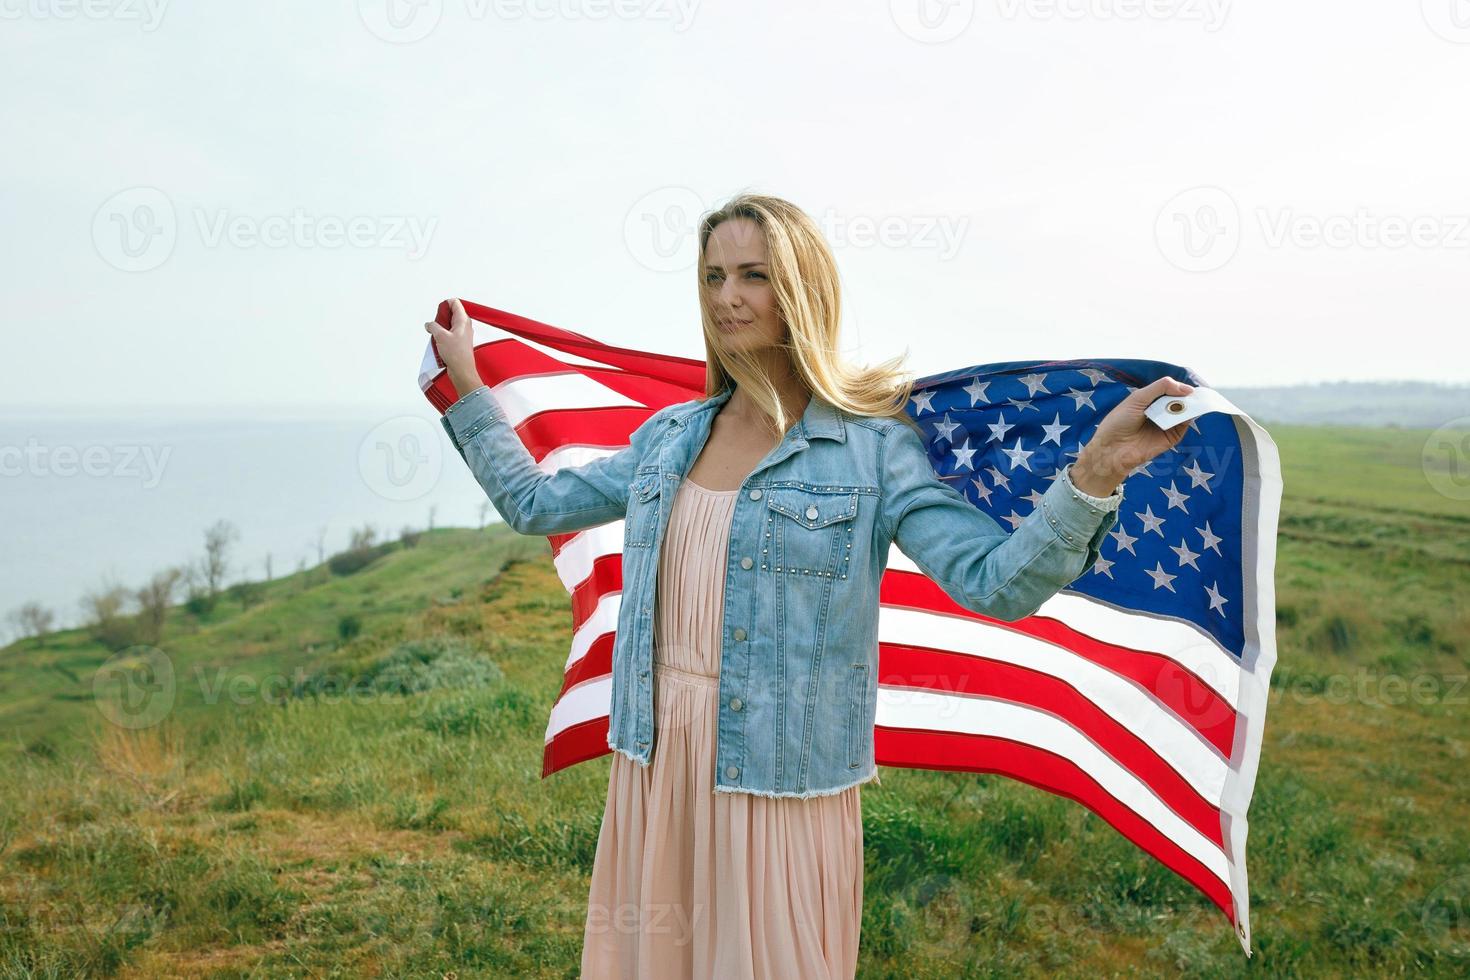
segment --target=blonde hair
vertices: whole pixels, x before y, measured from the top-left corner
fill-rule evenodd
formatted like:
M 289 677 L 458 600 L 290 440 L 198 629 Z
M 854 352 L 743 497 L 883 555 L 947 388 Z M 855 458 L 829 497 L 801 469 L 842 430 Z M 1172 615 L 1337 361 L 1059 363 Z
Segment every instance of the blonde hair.
M 702 218 L 699 230 L 698 284 L 706 352 L 706 398 L 715 395 L 731 382 L 743 387 L 780 434 L 795 420 L 786 418 L 777 391 L 757 358 L 746 351 L 727 351 L 722 344 L 705 285 L 707 273 L 707 244 L 712 231 L 723 221 L 747 217 L 762 230 L 767 253 L 768 277 L 777 299 L 779 314 L 786 327 L 779 347 L 786 352 L 795 373 L 812 395 L 853 414 L 897 418 L 913 425 L 904 409 L 912 390 L 913 377 L 903 366 L 907 352 L 871 367 L 844 362 L 838 351 L 841 304 L 839 274 L 832 251 L 813 220 L 795 205 L 778 197 L 741 192 Z

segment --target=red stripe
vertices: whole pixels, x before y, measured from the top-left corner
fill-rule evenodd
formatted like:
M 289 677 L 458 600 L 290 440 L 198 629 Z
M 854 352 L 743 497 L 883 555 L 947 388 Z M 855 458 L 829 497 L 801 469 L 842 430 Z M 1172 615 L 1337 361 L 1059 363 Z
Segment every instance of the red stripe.
M 608 718 L 604 716 L 570 726 L 546 744 L 543 753 L 542 779 L 557 771 L 612 751 L 607 744 Z
M 564 672 L 563 684 L 556 698 L 558 703 L 571 687 L 584 682 L 610 676 L 612 668 L 612 655 L 615 642 L 615 633 L 607 632 L 594 639 L 583 656 Z
M 1194 729 L 1225 758 L 1230 758 L 1238 713 L 1218 693 L 1187 668 L 1156 652 L 1128 648 L 1097 640 L 1052 617 L 1037 615 L 1015 622 L 996 621 L 959 605 L 939 586 L 923 574 L 889 568 L 880 582 L 880 603 L 964 617 L 1030 635 L 1056 645 L 1136 683 Z
M 604 595 L 621 592 L 623 584 L 622 577 L 621 554 L 599 556 L 594 562 L 591 573 L 571 591 L 573 630 L 574 634 L 593 615 Z
M 1094 743 L 1097 747 L 1141 780 L 1173 811 L 1218 846 L 1223 847 L 1220 810 L 1206 799 L 1145 741 L 1063 680 L 1035 670 L 987 658 L 898 644 L 881 644 L 878 683 L 892 687 L 916 687 L 948 694 L 969 694 L 996 698 L 1038 709 L 1066 721 Z
M 697 388 L 684 387 L 657 377 L 650 377 L 616 368 L 562 362 L 513 338 L 502 338 L 481 343 L 474 350 L 475 361 L 481 380 L 492 387 L 525 378 L 581 375 L 625 397 L 655 409 L 694 398 L 703 398 L 704 382 L 702 376 Z

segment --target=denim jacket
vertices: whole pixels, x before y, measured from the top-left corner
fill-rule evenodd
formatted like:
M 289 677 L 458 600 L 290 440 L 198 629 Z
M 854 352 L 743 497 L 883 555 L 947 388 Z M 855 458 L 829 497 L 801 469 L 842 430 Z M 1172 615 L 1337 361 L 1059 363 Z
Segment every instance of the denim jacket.
M 879 585 L 894 543 L 959 605 L 1006 622 L 1023 619 L 1092 566 L 1115 516 L 1122 489 L 1105 499 L 1080 493 L 1064 469 L 1041 496 L 1039 505 L 1011 533 L 938 477 L 920 435 L 898 419 L 853 415 L 813 395 L 801 418 L 740 485 L 728 538 L 718 694 L 716 791 L 800 797 L 831 794 L 876 777 L 873 735 L 877 696 Z M 488 386 L 480 386 L 448 408 L 441 424 L 500 514 L 516 532 L 545 536 L 623 520 L 622 589 L 614 644 L 608 746 L 647 766 L 654 742 L 653 628 L 659 552 L 677 489 L 707 441 L 713 417 L 734 390 L 661 408 L 635 430 L 626 449 L 547 475 L 522 444 Z

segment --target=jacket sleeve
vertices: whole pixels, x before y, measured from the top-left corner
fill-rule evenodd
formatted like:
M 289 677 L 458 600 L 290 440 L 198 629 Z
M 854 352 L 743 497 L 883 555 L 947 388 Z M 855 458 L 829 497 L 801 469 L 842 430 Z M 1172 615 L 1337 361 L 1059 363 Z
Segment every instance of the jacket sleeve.
M 467 393 L 445 411 L 441 421 L 451 441 L 506 523 L 520 534 L 545 535 L 571 532 L 625 518 L 633 475 L 660 412 L 645 420 L 631 436 L 629 447 L 579 466 L 565 466 L 550 474 L 542 470 L 514 430 L 488 386 L 483 385 Z
M 1071 484 L 1067 466 L 1044 492 L 1037 507 L 1010 533 L 953 487 L 938 478 L 922 440 L 910 426 L 899 422 L 886 433 L 882 448 L 880 533 L 906 554 L 958 604 L 992 618 L 1015 622 L 1035 613 L 1045 601 L 1095 564 L 1103 537 L 1116 521 L 1122 488 L 1104 500 L 1104 507 L 1091 504 Z

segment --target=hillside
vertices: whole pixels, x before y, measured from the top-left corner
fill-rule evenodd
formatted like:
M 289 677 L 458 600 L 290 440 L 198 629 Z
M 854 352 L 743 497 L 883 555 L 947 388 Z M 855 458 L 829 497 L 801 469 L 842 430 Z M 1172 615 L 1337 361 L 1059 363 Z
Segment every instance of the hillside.
M 173 609 L 158 661 L 138 653 L 126 712 L 94 696 L 122 676 L 108 652 L 75 630 L 0 649 L 0 977 L 576 976 L 590 871 L 608 778 L 606 757 L 541 780 L 540 742 L 569 642 L 567 602 L 542 539 L 518 538 L 498 525 L 485 532 L 438 529 L 346 576 L 322 567 L 265 584 L 250 607 L 227 599 L 206 618 Z M 1217 909 L 1077 804 L 998 777 L 891 769 L 863 797 L 866 874 L 861 976 L 917 978 L 1029 974 L 1118 975 L 1134 971 L 1329 976 L 1416 972 L 1461 977 L 1470 965 L 1470 786 L 1464 775 L 1470 750 L 1470 505 L 1434 494 L 1419 467 L 1425 432 L 1273 426 L 1288 474 L 1278 573 L 1280 657 L 1252 817 L 1250 867 L 1257 956 L 1247 962 Z

